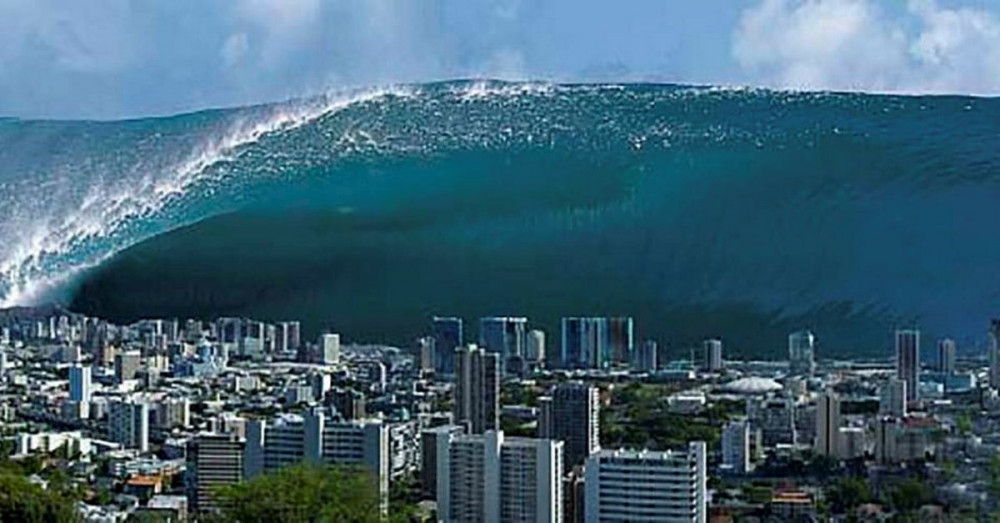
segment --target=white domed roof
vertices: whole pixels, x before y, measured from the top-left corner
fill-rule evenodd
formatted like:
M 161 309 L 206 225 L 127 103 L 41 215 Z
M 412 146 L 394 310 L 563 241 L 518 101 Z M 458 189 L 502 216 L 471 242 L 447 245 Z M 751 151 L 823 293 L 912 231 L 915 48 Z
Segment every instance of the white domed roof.
M 773 379 L 756 377 L 746 377 L 728 383 L 722 386 L 724 391 L 741 394 L 760 394 L 782 390 L 782 385 Z

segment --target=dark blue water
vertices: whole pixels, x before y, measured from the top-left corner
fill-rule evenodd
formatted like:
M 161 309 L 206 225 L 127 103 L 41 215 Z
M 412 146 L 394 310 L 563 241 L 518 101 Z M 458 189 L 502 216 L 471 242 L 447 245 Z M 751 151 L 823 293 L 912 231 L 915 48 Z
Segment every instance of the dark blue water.
M 59 297 L 81 311 L 123 320 L 156 315 L 199 316 L 243 314 L 275 319 L 303 318 L 309 331 L 332 327 L 352 338 L 404 343 L 426 331 L 429 315 L 525 314 L 552 332 L 560 315 L 634 315 L 639 331 L 678 350 L 706 336 L 722 336 L 733 352 L 781 356 L 788 331 L 811 327 L 825 352 L 888 354 L 895 325 L 918 325 L 928 341 L 947 334 L 968 346 L 983 337 L 988 317 L 1000 313 L 1000 250 L 994 209 L 1000 198 L 1000 102 L 988 99 L 726 90 L 664 86 L 552 86 L 491 83 L 447 83 L 260 107 L 127 122 L 0 122 L 0 171 L 2 290 L 8 303 Z

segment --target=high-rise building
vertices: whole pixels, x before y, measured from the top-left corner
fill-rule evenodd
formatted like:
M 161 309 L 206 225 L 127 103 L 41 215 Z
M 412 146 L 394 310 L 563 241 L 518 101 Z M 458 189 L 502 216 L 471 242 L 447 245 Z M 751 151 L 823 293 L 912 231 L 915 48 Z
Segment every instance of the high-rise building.
M 127 380 L 135 379 L 137 373 L 141 366 L 141 353 L 135 349 L 131 351 L 126 351 L 116 354 L 114 358 L 115 376 L 116 383 L 120 384 Z
M 954 340 L 950 339 L 944 339 L 939 341 L 938 346 L 937 371 L 949 375 L 954 374 L 955 370 L 956 352 L 956 344 Z
M 608 318 L 584 317 L 562 318 L 561 330 L 562 338 L 560 357 L 560 364 L 562 368 L 573 369 L 607 368 L 610 363 L 610 357 L 608 343 Z
M 331 465 L 360 465 L 369 471 L 376 481 L 384 510 L 388 499 L 389 465 L 389 428 L 379 420 L 340 422 L 330 422 L 322 409 L 312 409 L 304 415 L 284 414 L 270 421 L 252 420 L 246 423 L 246 447 L 244 457 L 244 476 L 249 479 L 265 472 L 304 462 Z
M 419 338 L 416 345 L 417 355 L 419 363 L 419 367 L 422 372 L 429 372 L 435 370 L 436 354 L 433 338 L 429 336 Z
M 564 464 L 567 471 L 580 464 L 592 453 L 599 448 L 599 392 L 597 386 L 581 383 L 561 383 L 552 388 L 551 396 L 539 398 L 539 413 L 538 434 L 540 438 L 564 441 Z
M 339 334 L 328 333 L 321 335 L 319 342 L 321 363 L 328 365 L 334 365 L 339 363 L 340 357 L 340 338 Z
M 186 490 L 188 503 L 193 512 L 204 514 L 221 508 L 216 497 L 217 489 L 238 483 L 243 479 L 243 466 L 244 443 L 234 434 L 218 434 L 202 433 L 193 438 L 187 443 L 186 470 Z
M 634 325 L 633 318 L 629 317 L 612 317 L 607 319 L 608 327 L 608 341 L 607 341 L 609 356 L 612 363 L 620 365 L 631 365 L 633 361 L 634 343 Z
M 703 342 L 704 354 L 704 369 L 709 372 L 718 372 L 724 370 L 723 353 L 723 347 L 721 339 L 708 339 Z
M 526 359 L 529 364 L 538 367 L 543 367 L 547 356 L 546 352 L 545 333 L 541 330 L 532 330 L 527 333 L 526 340 Z
M 134 448 L 142 452 L 147 452 L 149 447 L 149 407 L 146 403 L 132 399 L 114 400 L 108 403 L 108 412 L 107 425 L 110 440 L 121 444 L 127 448 Z
M 898 378 L 892 378 L 883 385 L 880 391 L 880 408 L 879 410 L 881 414 L 898 418 L 904 418 L 907 414 L 907 391 L 908 385 L 906 381 Z
M 89 418 L 89 407 L 92 395 L 91 370 L 89 366 L 74 365 L 69 369 L 70 400 L 74 405 L 75 412 L 80 419 L 84 419 Z
M 185 428 L 190 425 L 190 402 L 188 398 L 184 397 L 166 397 L 154 403 L 152 407 L 151 418 L 156 427 L 162 430 L 167 430 L 178 427 Z
M 659 348 L 657 342 L 653 340 L 647 340 L 641 344 L 636 352 L 636 356 L 633 363 L 633 369 L 642 372 L 654 372 L 657 370 L 659 361 Z
M 990 343 L 988 356 L 989 372 L 989 387 L 996 389 L 1000 389 L 1000 318 L 991 320 L 989 332 Z
M 734 420 L 727 423 L 723 428 L 721 441 L 722 449 L 722 468 L 734 474 L 743 475 L 751 471 L 750 448 L 750 424 L 745 420 Z
M 423 497 L 427 499 L 437 499 L 437 452 L 440 445 L 439 441 L 443 438 L 449 438 L 455 435 L 464 433 L 463 426 L 449 424 L 426 429 L 421 432 L 421 486 Z
M 437 373 L 442 374 L 453 374 L 455 370 L 455 350 L 464 343 L 463 322 L 461 318 L 453 317 L 433 317 L 433 336 L 437 358 Z
M 793 333 L 789 335 L 788 340 L 790 372 L 793 375 L 800 375 L 811 376 L 815 370 L 815 355 L 814 348 L 815 338 L 813 334 L 809 331 L 804 330 Z
M 707 484 L 706 443 L 690 442 L 685 450 L 657 452 L 650 451 L 602 450 L 588 457 L 585 469 L 585 522 L 590 523 L 609 521 L 684 521 L 703 523 L 707 521 Z
M 919 400 L 920 354 L 920 334 L 918 330 L 910 329 L 906 330 L 897 330 L 895 335 L 896 343 L 896 377 L 906 381 L 907 401 L 910 402 Z
M 453 420 L 457 424 L 464 424 L 471 434 L 480 434 L 486 431 L 499 429 L 500 358 L 498 354 L 489 352 L 472 344 L 455 350 L 455 376 Z
M 523 370 L 526 340 L 526 325 L 527 319 L 522 317 L 487 317 L 480 319 L 479 328 L 479 346 L 490 352 L 500 355 L 504 371 L 514 374 L 518 374 Z
M 517 438 L 505 438 L 503 432 L 489 431 L 481 435 L 449 434 L 438 439 L 436 480 L 437 507 L 440 520 L 458 523 L 482 522 L 487 523 L 516 522 L 558 523 L 563 521 L 562 442 L 543 439 Z
M 832 457 L 838 457 L 839 443 L 838 439 L 841 423 L 840 400 L 832 390 L 827 390 L 817 401 L 816 443 L 814 451 L 817 455 Z
M 75 365 L 69 369 L 70 400 L 78 402 L 90 402 L 92 393 L 91 367 L 87 366 Z
M 367 408 L 365 395 L 361 392 L 350 388 L 338 388 L 332 392 L 332 403 L 341 419 L 345 421 L 360 420 L 366 418 L 367 414 Z

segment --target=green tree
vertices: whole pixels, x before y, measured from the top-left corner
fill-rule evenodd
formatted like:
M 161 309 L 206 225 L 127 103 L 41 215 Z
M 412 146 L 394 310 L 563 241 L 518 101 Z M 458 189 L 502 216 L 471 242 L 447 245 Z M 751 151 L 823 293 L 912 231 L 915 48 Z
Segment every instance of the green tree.
M 868 502 L 873 498 L 868 484 L 860 478 L 851 476 L 838 479 L 829 489 L 827 493 L 827 498 L 837 513 L 844 513 L 852 510 L 864 503 Z
M 905 513 L 914 511 L 924 505 L 933 502 L 934 498 L 931 488 L 922 482 L 915 480 L 908 480 L 901 483 L 891 492 L 890 497 L 893 506 L 898 510 Z
M 220 489 L 218 493 L 220 505 L 224 507 L 217 521 L 250 523 L 257 522 L 317 523 L 322 522 L 380 522 L 380 497 L 372 477 L 362 470 L 345 467 L 325 467 L 303 464 L 267 473 L 248 481 Z
M 79 518 L 72 499 L 44 489 L 28 481 L 26 477 L 7 471 L 0 471 L 0 523 L 16 522 L 21 523 L 50 523 L 77 522 Z

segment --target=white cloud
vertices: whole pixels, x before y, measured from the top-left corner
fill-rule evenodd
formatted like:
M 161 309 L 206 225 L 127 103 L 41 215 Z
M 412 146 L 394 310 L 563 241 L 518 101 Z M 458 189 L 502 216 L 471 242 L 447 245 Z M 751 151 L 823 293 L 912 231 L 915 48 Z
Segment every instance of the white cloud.
M 784 88 L 921 92 L 1000 93 L 1000 20 L 990 12 L 969 8 L 949 9 L 940 7 L 934 0 L 911 0 L 900 14 L 890 15 L 871 0 L 764 0 L 743 12 L 734 34 L 733 54 L 739 65 L 750 74 L 753 82 Z

